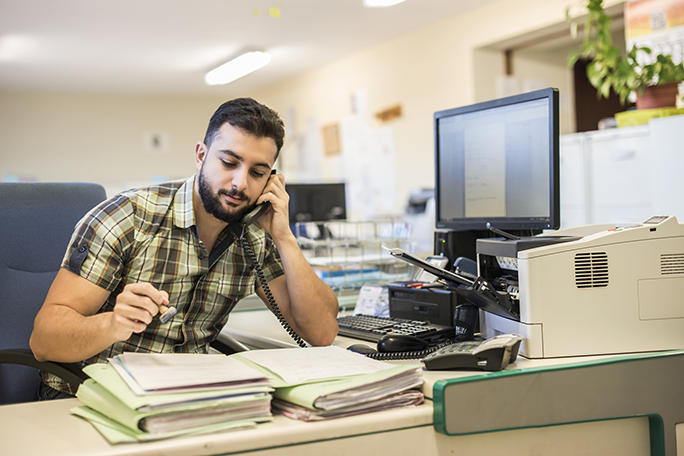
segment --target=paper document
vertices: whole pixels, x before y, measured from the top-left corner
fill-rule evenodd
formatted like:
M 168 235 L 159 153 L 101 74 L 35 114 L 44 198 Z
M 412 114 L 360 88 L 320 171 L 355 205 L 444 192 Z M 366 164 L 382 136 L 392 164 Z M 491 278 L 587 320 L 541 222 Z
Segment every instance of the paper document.
M 200 387 L 215 386 L 223 387 L 238 384 L 242 385 L 266 380 L 265 375 L 232 358 L 222 355 L 164 354 L 134 353 L 126 352 L 109 360 L 132 389 L 140 395 L 140 390 L 146 394 L 153 392 L 162 392 L 185 388 L 196 389 Z
M 268 421 L 272 419 L 270 408 L 271 396 L 267 394 L 262 394 L 237 401 L 209 403 L 201 403 L 189 405 L 185 404 L 178 408 L 166 409 L 158 411 L 141 412 L 130 408 L 104 387 L 91 379 L 87 379 L 78 389 L 76 396 L 84 405 L 96 411 L 135 432 L 164 433 L 188 430 L 230 421 Z
M 320 347 L 262 350 L 240 352 L 239 356 L 264 367 L 276 374 L 289 385 L 299 384 L 327 379 L 331 379 L 377 372 L 395 367 L 394 365 L 371 359 L 357 354 L 336 346 Z
M 143 432 L 139 430 L 134 431 L 125 426 L 90 408 L 85 406 L 71 409 L 71 413 L 85 419 L 93 425 L 106 439 L 111 444 L 115 444 L 152 441 L 166 439 L 186 435 L 208 434 L 235 430 L 252 429 L 257 426 L 257 422 L 248 420 L 244 421 L 226 421 L 213 425 L 171 432 L 154 434 Z
M 214 388 L 203 390 L 194 390 L 190 392 L 174 392 L 170 394 L 136 394 L 117 372 L 112 364 L 106 363 L 95 363 L 85 367 L 83 371 L 91 378 L 114 395 L 130 409 L 140 411 L 152 411 L 185 406 L 195 406 L 203 403 L 212 405 L 222 402 L 245 400 L 274 391 L 269 385 L 249 385 L 232 388 Z
M 401 392 L 387 397 L 333 410 L 315 410 L 275 398 L 272 402 L 273 407 L 281 412 L 286 416 L 290 418 L 305 421 L 317 421 L 357 415 L 367 413 L 420 405 L 424 400 L 424 396 L 422 392 L 415 390 Z
M 406 365 L 397 365 L 389 369 L 374 373 L 347 377 L 339 379 L 303 384 L 282 388 L 277 388 L 274 393 L 274 397 L 311 409 L 325 410 L 330 411 L 383 398 L 422 385 L 424 381 L 421 371 L 414 366 Z

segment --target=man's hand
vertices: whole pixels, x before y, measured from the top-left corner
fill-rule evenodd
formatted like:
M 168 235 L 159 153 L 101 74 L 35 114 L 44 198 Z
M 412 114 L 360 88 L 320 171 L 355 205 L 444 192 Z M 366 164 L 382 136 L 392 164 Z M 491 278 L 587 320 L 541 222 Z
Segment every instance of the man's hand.
M 84 360 L 96 355 L 117 342 L 127 340 L 132 334 L 142 332 L 159 311 L 159 304 L 168 304 L 168 293 L 157 289 L 149 283 L 128 284 L 118 298 L 113 312 L 98 313 L 110 292 L 63 268 L 57 274 L 44 303 L 36 318 L 30 344 L 36 358 L 41 361 L 74 362 Z
M 271 203 L 271 209 L 258 219 L 257 222 L 263 229 L 267 231 L 272 238 L 276 240 L 286 237 L 293 236 L 289 224 L 289 196 L 285 189 L 285 180 L 282 174 L 269 175 L 269 180 L 261 195 L 257 200 L 257 205 L 267 201 Z
M 168 305 L 169 301 L 167 292 L 158 290 L 149 283 L 137 283 L 126 285 L 123 291 L 117 297 L 116 303 L 110 319 L 109 331 L 112 337 L 118 341 L 128 340 L 133 333 L 139 333 L 143 331 L 159 311 L 159 305 Z

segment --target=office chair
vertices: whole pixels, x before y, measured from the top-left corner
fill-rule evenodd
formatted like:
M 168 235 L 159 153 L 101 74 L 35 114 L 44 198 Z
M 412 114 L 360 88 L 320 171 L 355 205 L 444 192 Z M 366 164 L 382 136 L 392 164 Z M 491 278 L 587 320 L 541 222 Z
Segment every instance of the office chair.
M 44 370 L 56 375 L 71 385 L 74 391 L 87 377 L 78 364 L 68 364 L 37 361 L 31 352 L 29 342 L 35 317 L 43 303 L 53 280 L 59 269 L 69 241 L 77 222 L 90 210 L 106 198 L 105 189 L 98 184 L 82 183 L 0 183 L 0 404 L 18 403 L 36 400 L 40 381 L 38 370 Z M 247 350 L 246 346 L 225 334 L 221 334 L 211 345 L 215 349 L 226 354 Z
M 85 213 L 106 198 L 106 192 L 101 185 L 88 183 L 0 183 L 0 404 L 16 403 L 37 400 L 40 381 L 38 369 L 53 373 L 75 387 L 88 377 L 75 365 L 36 361 L 29 347 L 29 341 L 35 316 L 41 307 L 53 280 L 57 273 L 76 224 Z

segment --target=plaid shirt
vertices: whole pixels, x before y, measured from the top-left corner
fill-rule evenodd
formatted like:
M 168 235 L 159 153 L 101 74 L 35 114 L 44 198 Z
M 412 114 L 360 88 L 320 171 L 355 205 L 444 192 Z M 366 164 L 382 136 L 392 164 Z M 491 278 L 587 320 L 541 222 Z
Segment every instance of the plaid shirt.
M 256 278 L 249 259 L 229 228 L 221 232 L 210 255 L 196 234 L 193 207 L 194 176 L 185 181 L 178 181 L 122 193 L 104 202 L 89 212 L 79 223 L 72 237 L 62 265 L 93 283 L 112 292 L 98 313 L 113 311 L 118 295 L 128 283 L 148 282 L 169 294 L 169 306 L 177 309 L 176 317 L 164 325 L 156 317 L 141 334 L 133 334 L 128 340 L 116 343 L 99 354 L 82 362 L 83 366 L 110 358 L 125 351 L 163 353 L 206 353 L 209 343 L 214 340 L 227 322 L 229 314 L 239 300 L 255 291 Z M 245 234 L 269 282 L 284 273 L 274 244 L 261 228 L 251 225 Z M 53 388 L 74 394 L 65 383 L 53 375 L 42 372 L 43 381 Z

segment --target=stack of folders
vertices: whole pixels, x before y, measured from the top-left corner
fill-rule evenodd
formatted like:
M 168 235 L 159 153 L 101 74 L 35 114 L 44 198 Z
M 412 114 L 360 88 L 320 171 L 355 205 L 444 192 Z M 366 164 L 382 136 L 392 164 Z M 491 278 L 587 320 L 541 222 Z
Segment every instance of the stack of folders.
M 256 427 L 257 423 L 272 420 L 271 403 L 273 389 L 267 376 L 237 360 L 222 355 L 158 354 L 125 353 L 109 360 L 108 364 L 100 363 L 87 366 L 83 370 L 91 377 L 80 386 L 76 396 L 85 405 L 72 409 L 72 413 L 90 421 L 110 443 L 156 440 L 183 435 L 215 432 Z
M 250 351 L 231 355 L 271 377 L 275 389 L 272 406 L 290 418 L 306 421 L 313 421 L 338 418 L 372 412 L 419 405 L 425 400 L 422 392 L 416 389 L 423 384 L 422 370 L 414 365 L 398 365 L 374 360 L 338 347 L 331 346 L 302 349 L 285 349 Z

